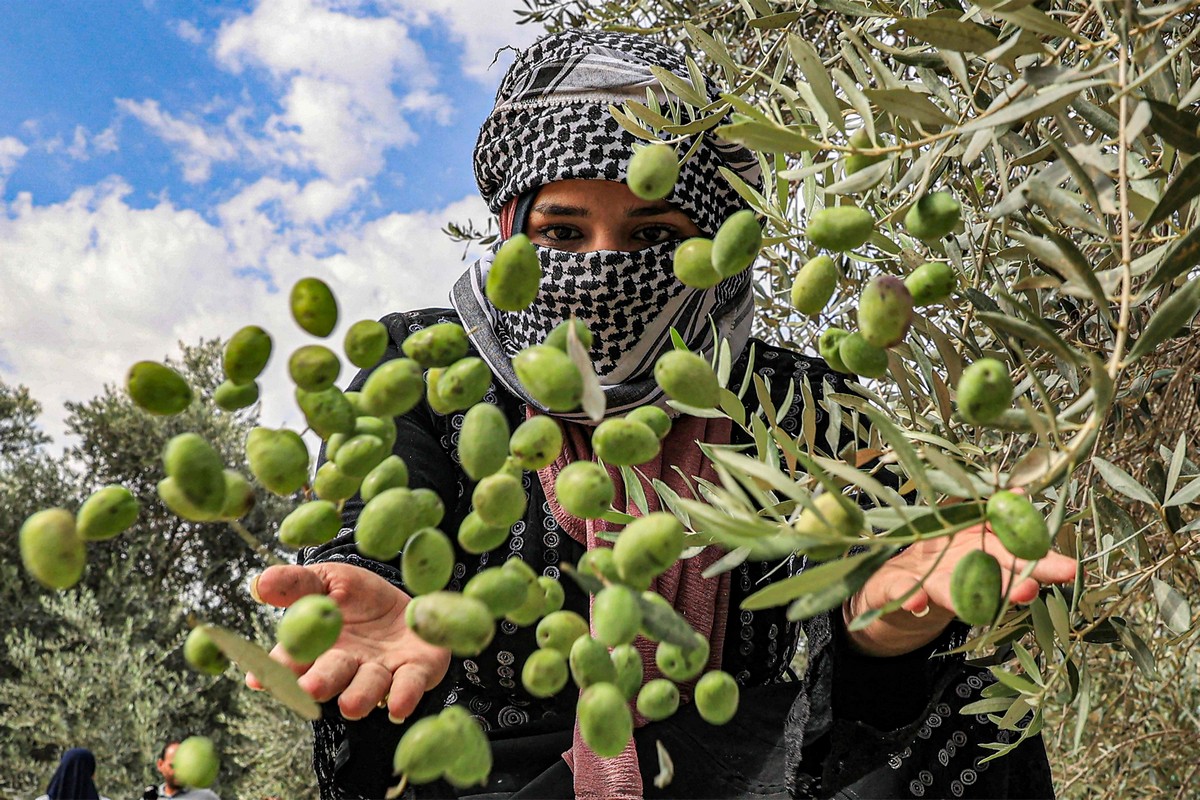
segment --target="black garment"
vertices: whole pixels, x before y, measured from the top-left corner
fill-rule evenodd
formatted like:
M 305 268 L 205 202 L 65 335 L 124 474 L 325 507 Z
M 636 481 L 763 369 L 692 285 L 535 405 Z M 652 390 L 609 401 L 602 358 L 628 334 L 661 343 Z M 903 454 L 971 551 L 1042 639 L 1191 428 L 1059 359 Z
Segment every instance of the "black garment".
M 64 753 L 57 768 L 48 785 L 46 795 L 51 800 L 99 800 L 99 795 L 93 780 L 96 765 L 94 756 L 91 751 L 85 748 L 71 748 Z
M 784 607 L 753 612 L 740 610 L 741 601 L 767 583 L 802 571 L 805 559 L 795 556 L 783 565 L 746 563 L 733 570 L 723 666 L 742 686 L 743 701 L 733 722 L 717 728 L 701 722 L 688 705 L 669 720 L 645 726 L 635 733 L 647 797 L 813 797 L 889 780 L 887 793 L 847 793 L 845 797 L 936 796 L 993 797 L 1053 796 L 1040 740 L 1035 754 L 1017 767 L 1013 757 L 980 768 L 978 743 L 996 740 L 999 733 L 984 720 L 955 716 L 956 708 L 974 700 L 991 675 L 963 667 L 960 659 L 928 657 L 951 643 L 955 628 L 926 649 L 895 659 L 875 659 L 853 653 L 827 615 L 801 625 L 787 621 Z M 479 657 L 453 660 L 445 680 L 423 698 L 411 720 L 456 703 L 465 706 L 487 731 L 497 760 L 490 785 L 475 797 L 569 797 L 572 776 L 559 756 L 570 747 L 576 693 L 568 689 L 548 700 L 533 698 L 522 689 L 518 675 L 525 656 L 537 648 L 533 631 L 501 620 L 493 643 Z M 344 721 L 331 701 L 315 726 L 314 764 L 323 799 L 382 797 L 391 781 L 392 752 L 407 726 L 391 724 L 381 710 L 354 724 Z M 447 509 L 441 528 L 452 534 L 470 509 L 471 483 L 457 463 L 457 440 L 463 414 L 438 415 L 424 403 L 398 419 L 395 451 L 409 466 L 410 486 L 436 490 Z M 559 562 L 575 562 L 584 551 L 555 521 L 535 473 L 523 476 L 529 502 L 526 518 L 514 525 L 507 546 L 476 557 L 459 550 L 449 589 L 460 590 L 472 575 L 509 557 L 520 557 L 542 574 L 559 578 Z M 822 397 L 822 381 L 843 391 L 843 379 L 820 361 L 754 340 L 732 371 L 730 386 L 739 387 L 753 346 L 754 372 L 769 382 L 773 404 L 782 408 L 790 381 L 808 380 L 815 398 Z M 398 559 L 383 564 L 360 556 L 353 545 L 353 526 L 363 505 L 357 496 L 345 504 L 343 529 L 332 542 L 301 552 L 302 563 L 341 561 L 369 569 L 402 588 Z M 457 321 L 453 311 L 434 309 L 384 317 L 392 339 L 386 358 L 400 357 L 400 343 L 412 332 L 438 322 Z M 513 428 L 526 418 L 522 401 L 492 388 L 485 399 L 503 410 Z M 675 778 L 664 792 L 654 788 L 660 738 L 675 762 Z M 406 790 L 405 799 L 473 796 L 438 782 Z M 802 403 L 800 390 L 779 423 L 793 437 L 801 432 Z M 562 581 L 567 607 L 587 616 L 587 597 L 570 579 Z M 806 674 L 797 676 L 790 666 L 806 638 L 809 658 Z M 1026 794 L 1009 794 L 1009 772 L 1031 779 Z M 823 441 L 827 415 L 817 408 L 817 441 Z M 745 395 L 748 414 L 759 410 L 753 387 Z M 361 372 L 348 388 L 360 390 L 369 373 Z

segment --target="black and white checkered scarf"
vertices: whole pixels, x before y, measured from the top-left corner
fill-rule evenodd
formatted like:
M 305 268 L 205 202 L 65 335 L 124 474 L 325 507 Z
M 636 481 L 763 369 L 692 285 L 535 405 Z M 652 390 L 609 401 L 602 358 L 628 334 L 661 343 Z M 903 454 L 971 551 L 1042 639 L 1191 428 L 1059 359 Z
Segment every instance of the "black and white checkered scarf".
M 607 401 L 607 417 L 662 400 L 651 372 L 657 356 L 671 347 L 669 331 L 674 326 L 692 350 L 710 354 L 720 339 L 728 339 L 736 357 L 749 336 L 753 303 L 749 270 L 705 291 L 686 287 L 673 276 L 672 257 L 677 242 L 654 245 L 635 252 L 603 251 L 580 253 L 537 247 L 544 275 L 538 296 L 529 309 L 513 313 L 496 310 L 488 301 L 483 289 L 498 244 L 465 272 L 452 289 L 451 298 L 480 353 L 501 383 L 535 407 L 541 408 L 518 382 L 510 360 L 523 348 L 541 342 L 554 327 L 575 314 L 596 336 L 591 355 Z M 686 79 L 686 66 L 679 52 L 640 35 L 574 30 L 545 37 L 520 54 L 501 82 L 494 109 L 481 128 L 475 151 L 475 172 L 482 196 L 496 214 L 509 201 L 554 181 L 568 179 L 623 181 L 635 140 L 611 115 L 607 106 L 633 100 L 644 102 L 649 87 L 664 105 L 669 94 L 649 69 L 651 65 L 663 67 Z M 749 150 L 704 133 L 704 142 L 683 166 L 673 192 L 666 199 L 688 215 L 706 237 L 713 235 L 725 218 L 745 205 L 718 168 L 730 168 L 751 186 L 759 184 L 759 162 Z M 582 422 L 587 418 L 580 411 L 557 416 Z M 684 153 L 691 141 L 678 146 Z

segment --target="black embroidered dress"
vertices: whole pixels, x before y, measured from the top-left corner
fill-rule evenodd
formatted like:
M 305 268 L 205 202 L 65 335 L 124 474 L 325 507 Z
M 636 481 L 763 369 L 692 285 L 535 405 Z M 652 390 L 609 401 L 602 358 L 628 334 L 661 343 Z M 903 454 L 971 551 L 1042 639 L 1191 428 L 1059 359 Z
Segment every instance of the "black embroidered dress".
M 718 728 L 701 721 L 689 704 L 670 719 L 636 731 L 646 797 L 692 798 L 883 797 L 1053 797 L 1048 767 L 1040 739 L 1034 738 L 1003 759 L 983 765 L 981 743 L 1007 739 L 985 717 L 959 715 L 958 708 L 979 698 L 981 689 L 994 680 L 989 672 L 930 654 L 953 645 L 963 630 L 954 625 L 935 643 L 905 656 L 883 659 L 860 656 L 847 646 L 838 616 L 823 615 L 802 624 L 787 621 L 783 607 L 752 612 L 739 609 L 742 600 L 769 582 L 802 571 L 805 560 L 795 557 L 768 578 L 774 563 L 746 563 L 733 570 L 723 667 L 743 688 L 739 713 L 730 724 Z M 560 755 L 570 748 L 576 693 L 571 685 L 553 699 L 534 699 L 521 687 L 520 670 L 526 656 L 537 648 L 533 630 L 500 621 L 494 641 L 478 657 L 453 659 L 445 680 L 423 698 L 412 720 L 455 702 L 469 710 L 489 733 L 496 761 L 489 787 L 459 793 L 443 782 L 407 789 L 404 798 L 478 797 L 485 798 L 567 797 L 571 791 L 571 774 Z M 314 764 L 322 799 L 383 797 L 391 781 L 392 753 L 406 726 L 391 724 L 383 710 L 355 723 L 344 721 L 331 701 L 314 727 Z M 441 528 L 452 534 L 469 510 L 472 483 L 457 463 L 457 441 L 463 414 L 439 415 L 423 403 L 397 420 L 396 452 L 408 463 L 411 486 L 436 490 L 447 509 Z M 459 551 L 449 589 L 461 590 L 471 576 L 510 557 L 520 557 L 541 574 L 558 578 L 560 562 L 577 562 L 584 548 L 558 527 L 535 473 L 524 473 L 529 509 L 501 548 L 478 556 Z M 844 382 L 822 362 L 753 339 L 755 372 L 769 380 L 776 404 L 781 403 L 789 380 L 807 379 L 818 398 L 824 380 L 840 391 Z M 384 564 L 357 554 L 352 531 L 362 504 L 357 496 L 345 505 L 343 531 L 330 543 L 301 552 L 301 563 L 338 561 L 370 569 L 402 589 L 398 559 Z M 438 322 L 459 321 L 451 309 L 430 309 L 385 317 L 391 340 L 386 358 L 400 357 L 399 344 L 411 333 Z M 485 399 L 503 410 L 513 428 L 526 418 L 524 402 L 493 387 Z M 661 740 L 674 760 L 675 778 L 664 790 L 652 782 L 659 769 L 655 740 Z M 566 607 L 587 616 L 587 597 L 565 576 Z M 800 433 L 801 401 L 797 398 L 779 424 L 792 435 Z M 739 385 L 747 360 L 744 355 L 733 371 L 731 385 Z M 361 371 L 347 388 L 360 389 L 369 373 Z M 758 410 L 751 390 L 746 397 L 748 414 Z M 818 430 L 824 430 L 825 413 L 817 408 Z M 802 675 L 793 671 L 793 662 L 807 664 Z

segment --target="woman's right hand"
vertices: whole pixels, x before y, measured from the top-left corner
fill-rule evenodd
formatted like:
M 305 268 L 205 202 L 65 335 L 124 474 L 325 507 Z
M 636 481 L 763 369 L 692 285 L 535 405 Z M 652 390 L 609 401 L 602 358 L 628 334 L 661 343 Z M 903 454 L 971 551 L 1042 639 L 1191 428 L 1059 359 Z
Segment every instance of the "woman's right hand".
M 264 571 L 251 587 L 260 601 L 284 609 L 303 596 L 316 593 L 327 594 L 337 603 L 343 614 L 343 630 L 334 645 L 310 665 L 299 665 L 277 644 L 271 652 L 271 657 L 289 667 L 299 678 L 299 685 L 320 703 L 337 696 L 341 716 L 351 721 L 365 717 L 386 697 L 389 716 L 399 722 L 411 715 L 424 692 L 434 688 L 444 677 L 449 667 L 450 651 L 424 642 L 406 626 L 404 614 L 411 597 L 375 573 L 350 564 L 320 563 L 307 566 L 273 566 Z M 245 681 L 253 689 L 263 688 L 254 675 L 248 674 Z

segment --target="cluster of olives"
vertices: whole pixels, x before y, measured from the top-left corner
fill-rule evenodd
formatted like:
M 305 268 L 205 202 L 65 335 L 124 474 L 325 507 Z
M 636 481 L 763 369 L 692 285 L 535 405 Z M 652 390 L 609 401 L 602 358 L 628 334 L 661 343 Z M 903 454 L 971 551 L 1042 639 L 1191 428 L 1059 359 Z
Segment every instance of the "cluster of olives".
M 818 339 L 818 350 L 833 370 L 874 378 L 884 377 L 888 367 L 887 349 L 900 343 L 909 331 L 914 308 L 943 302 L 957 285 L 953 267 L 943 262 L 927 262 L 903 279 L 890 275 L 877 275 L 868 282 L 860 297 L 857 312 L 858 330 L 853 332 L 834 327 L 827 328 Z M 875 221 L 869 212 L 855 205 L 849 204 L 822 209 L 811 216 L 807 230 L 808 239 L 819 248 L 837 253 L 853 250 L 867 242 L 874 230 Z M 820 315 L 836 290 L 839 274 L 837 265 L 830 255 L 821 254 L 804 264 L 794 279 L 790 295 L 793 307 L 810 316 Z M 906 226 L 917 238 L 938 238 L 958 223 L 959 205 L 947 193 L 938 192 L 922 197 L 906 217 Z M 949 198 L 949 204 L 941 202 L 925 203 L 934 198 Z M 936 237 L 927 236 L 931 230 L 940 230 Z M 935 228 L 929 217 L 937 217 L 938 223 Z M 914 212 L 929 205 L 912 220 Z
M 993 555 L 982 550 L 972 550 L 960 560 L 951 576 L 951 599 L 956 614 L 971 625 L 986 625 L 994 622 L 1003 602 L 1001 565 Z M 1007 551 L 1018 558 L 1029 560 L 1041 559 L 1050 551 L 1051 539 L 1046 521 L 1034 505 L 1023 495 L 1004 490 L 991 495 L 986 504 L 986 515 L 990 528 Z
M 38 582 L 50 589 L 64 589 L 75 585 L 81 579 L 86 563 L 86 542 L 111 539 L 130 527 L 136 520 L 140 511 L 140 503 L 126 488 L 114 485 L 102 488 L 88 497 L 75 515 L 62 508 L 54 508 L 38 511 L 25 520 L 18 535 L 21 558 L 26 569 Z
M 384 362 L 389 332 L 378 321 L 362 320 L 349 327 L 341 349 L 351 365 L 372 371 L 359 392 L 338 389 L 342 358 L 322 343 L 301 345 L 287 361 L 297 405 L 310 429 L 325 442 L 326 461 L 311 480 L 309 447 L 295 430 L 256 427 L 244 445 L 251 477 L 270 492 L 287 497 L 309 486 L 312 495 L 281 522 L 278 539 L 290 548 L 325 544 L 340 533 L 342 505 L 357 494 L 364 503 L 354 531 L 355 546 L 365 556 L 386 562 L 399 557 L 403 582 L 410 596 L 405 622 L 422 639 L 462 657 L 477 655 L 492 643 L 497 619 L 535 629 L 538 648 L 522 666 L 522 685 L 533 697 L 551 697 L 573 680 L 581 692 L 577 715 L 583 739 L 600 756 L 613 757 L 629 746 L 634 709 L 647 720 L 663 720 L 678 709 L 681 685 L 695 681 L 692 697 L 703 720 L 726 724 L 737 710 L 739 688 L 730 674 L 708 671 L 709 644 L 649 585 L 680 558 L 686 541 L 683 526 L 672 514 L 654 512 L 625 525 L 613 547 L 589 550 L 574 569 L 580 585 L 594 596 L 590 622 L 564 607 L 564 588 L 517 558 L 479 572 L 458 592 L 447 590 L 457 555 L 453 540 L 439 528 L 446 512 L 436 491 L 409 487 L 409 467 L 395 453 L 396 419 L 424 400 L 437 414 L 463 413 L 458 458 L 474 485 L 471 510 L 454 534 L 461 550 L 478 555 L 501 547 L 527 508 L 522 471 L 544 469 L 561 456 L 564 432 L 552 416 L 534 415 L 511 431 L 502 410 L 484 401 L 493 377 L 485 361 L 470 355 L 468 333 L 457 323 L 435 324 L 406 338 L 402 357 Z M 914 307 L 943 301 L 956 284 L 949 265 L 929 262 L 902 281 L 890 275 L 873 278 L 860 299 L 857 332 L 829 329 L 820 337 L 819 350 L 834 369 L 879 378 L 887 369 L 886 349 L 905 338 Z M 110 485 L 92 495 L 76 514 L 53 508 L 31 515 L 19 533 L 26 570 L 48 587 L 63 589 L 78 582 L 86 562 L 85 542 L 113 537 L 136 521 L 138 502 L 122 487 Z M 575 461 L 559 470 L 554 490 L 562 509 L 583 520 L 610 514 L 616 490 L 606 466 L 635 467 L 657 458 L 672 421 L 660 407 L 647 406 L 596 425 L 591 439 L 597 461 Z M 225 467 L 219 453 L 200 435 L 184 432 L 166 443 L 158 496 L 173 513 L 191 522 L 236 521 L 251 510 L 255 495 L 250 479 Z M 416 784 L 444 778 L 460 788 L 485 783 L 492 763 L 485 734 L 467 712 L 454 706 L 410 726 L 395 753 L 395 768 Z M 573 412 L 583 405 L 593 333 L 571 319 L 513 358 L 515 375 L 533 400 L 552 413 Z M 674 273 L 688 286 L 707 288 L 750 267 L 762 247 L 762 229 L 751 211 L 739 211 L 726 220 L 712 239 L 691 238 L 675 250 Z M 864 527 L 862 511 L 837 492 L 816 496 L 793 523 L 788 546 L 820 561 L 839 556 Z M 344 621 L 336 603 L 322 594 L 295 601 L 277 625 L 277 639 L 295 663 L 310 664 L 337 641 Z M 272 355 L 272 338 L 252 324 L 232 335 L 222 356 L 225 379 L 213 396 L 219 407 L 233 412 L 259 400 L 258 378 Z M 507 312 L 526 309 L 536 297 L 543 272 L 529 239 L 518 233 L 498 249 L 484 288 L 492 305 Z M 653 377 L 680 410 L 717 408 L 724 392 L 709 361 L 698 354 L 676 348 L 658 358 Z M 1021 558 L 1040 558 L 1050 544 L 1044 520 L 1025 497 L 1001 491 L 988 502 L 988 518 L 1003 544 Z M 980 551 L 962 560 L 953 578 L 955 608 L 968 622 L 992 622 L 999 608 L 1000 570 L 994 558 Z M 992 421 L 1011 403 L 1012 385 L 1004 365 L 986 358 L 965 369 L 958 389 L 961 415 L 970 422 Z M 158 415 L 179 414 L 193 402 L 193 390 L 179 373 L 155 362 L 139 362 L 128 371 L 127 390 L 139 407 Z M 865 244 L 875 227 L 869 212 L 847 204 L 813 214 L 807 236 L 821 249 L 842 253 Z M 671 194 L 680 165 L 671 145 L 641 147 L 629 164 L 628 185 L 640 197 L 658 200 Z M 306 277 L 293 286 L 289 308 L 299 327 L 316 338 L 329 337 L 338 322 L 337 301 L 327 284 Z M 793 305 L 810 316 L 820 313 L 835 291 L 839 272 L 831 257 L 822 254 L 801 268 L 792 290 Z M 958 222 L 958 203 L 940 191 L 921 198 L 904 219 L 911 234 L 924 240 L 942 237 Z M 196 736 L 179 745 L 175 772 L 191 786 L 211 785 L 219 766 L 210 739 Z M 183 645 L 186 662 L 204 674 L 221 675 L 230 661 L 201 627 Z M 656 642 L 655 664 L 664 677 L 646 681 L 636 637 Z M 845 169 L 863 169 L 874 157 L 863 156 Z
M 614 547 L 589 550 L 575 568 L 582 584 L 595 592 L 590 624 L 576 612 L 562 609 L 564 593 L 558 582 L 537 574 L 518 558 L 483 570 L 470 579 L 461 593 L 438 591 L 414 597 L 406 610 L 407 625 L 424 640 L 462 656 L 478 655 L 491 642 L 498 618 L 520 626 L 534 626 L 538 648 L 522 665 L 522 685 L 534 697 L 545 698 L 558 694 L 572 680 L 582 692 L 577 710 L 581 733 L 588 746 L 600 756 L 614 757 L 627 747 L 633 732 L 632 702 L 646 719 L 657 720 L 673 715 L 679 704 L 678 684 L 696 679 L 709 660 L 709 642 L 691 629 L 661 596 L 647 590 L 653 580 L 676 563 L 684 547 L 684 528 L 674 516 L 659 511 L 633 521 L 620 532 Z M 737 710 L 738 688 L 731 676 L 715 670 L 702 676 L 694 691 L 700 716 L 713 724 L 725 724 Z M 423 722 L 407 731 L 397 752 L 397 763 L 414 783 L 446 776 L 441 758 L 411 770 L 415 754 L 424 752 L 430 731 L 439 723 Z M 644 683 L 642 658 L 632 642 L 640 635 L 657 642 L 656 665 L 665 677 Z M 611 503 L 611 481 L 600 467 Z

